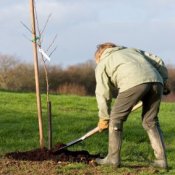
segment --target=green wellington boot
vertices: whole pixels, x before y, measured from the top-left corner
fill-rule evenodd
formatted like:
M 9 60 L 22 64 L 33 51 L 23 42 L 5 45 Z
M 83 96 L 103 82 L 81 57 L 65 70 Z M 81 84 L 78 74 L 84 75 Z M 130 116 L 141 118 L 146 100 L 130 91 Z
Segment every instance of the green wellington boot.
M 165 147 L 163 139 L 162 133 L 159 126 L 156 126 L 148 130 L 147 131 L 151 144 L 152 147 L 154 151 L 154 156 L 155 154 L 156 159 L 151 165 L 155 167 L 166 169 L 168 169 L 167 159 L 165 151 Z
M 100 165 L 111 165 L 115 167 L 119 167 L 120 165 L 120 153 L 122 141 L 122 130 L 123 124 L 119 123 L 113 123 L 113 121 L 110 121 L 109 128 L 109 136 L 108 151 L 108 155 L 103 159 L 98 158 L 96 159 L 96 163 Z

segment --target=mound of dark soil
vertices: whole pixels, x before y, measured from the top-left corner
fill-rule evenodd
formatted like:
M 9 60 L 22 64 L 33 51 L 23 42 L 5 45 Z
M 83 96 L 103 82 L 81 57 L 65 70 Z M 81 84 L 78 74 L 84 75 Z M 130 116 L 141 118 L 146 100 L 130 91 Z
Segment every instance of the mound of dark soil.
M 47 148 L 40 149 L 36 149 L 24 152 L 14 152 L 8 153 L 4 156 L 10 159 L 20 160 L 37 161 L 52 160 L 58 162 L 82 162 L 87 164 L 91 164 L 93 161 L 94 163 L 94 159 L 98 157 L 98 155 L 91 155 L 87 152 L 89 151 L 70 151 L 66 149 L 59 151 L 61 152 L 55 153 L 55 149 L 56 150 L 61 147 L 65 145 L 63 144 L 56 144 L 52 150 L 48 150 Z

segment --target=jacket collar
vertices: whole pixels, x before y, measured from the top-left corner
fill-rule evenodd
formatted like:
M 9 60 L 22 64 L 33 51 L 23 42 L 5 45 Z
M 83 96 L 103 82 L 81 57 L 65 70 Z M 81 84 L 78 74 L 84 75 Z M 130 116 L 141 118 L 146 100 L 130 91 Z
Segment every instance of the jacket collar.
M 116 46 L 118 47 L 111 48 L 107 48 L 102 54 L 100 60 L 101 60 L 107 57 L 112 53 L 126 48 L 127 47 L 120 46 Z

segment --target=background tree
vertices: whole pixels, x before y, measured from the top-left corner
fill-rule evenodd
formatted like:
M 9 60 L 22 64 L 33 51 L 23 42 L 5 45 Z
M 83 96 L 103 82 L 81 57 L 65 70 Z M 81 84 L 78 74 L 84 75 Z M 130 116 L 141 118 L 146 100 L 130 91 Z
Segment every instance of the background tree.
M 79 64 L 70 66 L 63 69 L 60 65 L 48 65 L 47 70 L 48 70 L 49 86 L 51 93 L 66 94 L 85 95 L 95 95 L 95 88 L 96 84 L 95 79 L 95 65 L 94 61 L 90 60 L 86 62 L 81 64 Z M 34 74 L 33 65 L 31 64 L 22 63 L 14 56 L 4 55 L 0 55 L 0 89 L 10 90 L 15 91 L 35 91 L 35 87 Z M 173 101 L 175 98 L 175 67 L 172 65 L 168 65 L 169 79 L 169 83 L 171 90 L 171 94 L 166 97 L 163 97 L 164 100 Z M 40 87 L 42 92 L 45 93 L 47 89 L 46 88 L 45 73 L 44 69 L 41 64 L 39 68 L 40 80 Z

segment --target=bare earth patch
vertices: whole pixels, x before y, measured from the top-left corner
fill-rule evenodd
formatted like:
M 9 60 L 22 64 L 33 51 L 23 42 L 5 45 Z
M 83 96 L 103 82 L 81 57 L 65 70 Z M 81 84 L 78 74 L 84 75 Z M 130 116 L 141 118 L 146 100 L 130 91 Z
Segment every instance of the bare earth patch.
M 42 175 L 43 174 L 47 175 L 66 174 L 70 174 L 67 172 L 61 171 L 61 168 L 68 165 L 72 163 L 84 163 L 86 168 L 86 165 L 92 166 L 92 167 L 96 166 L 94 160 L 97 156 L 98 155 L 91 155 L 86 151 L 70 151 L 66 149 L 62 150 L 58 153 L 53 153 L 54 151 L 63 146 L 65 145 L 63 144 L 56 144 L 54 148 L 52 150 L 48 150 L 47 148 L 40 149 L 36 149 L 24 152 L 14 152 L 8 153 L 1 159 L 0 160 L 0 175 L 23 175 L 25 174 L 30 175 L 38 174 Z M 72 175 L 75 174 L 72 172 L 77 172 L 76 167 L 75 167 L 70 171 Z
M 57 144 L 50 152 L 47 148 L 41 149 L 36 149 L 24 152 L 16 152 L 8 153 L 2 158 L 0 158 L 0 175 L 39 175 L 95 175 L 103 175 L 107 174 L 114 175 L 137 175 L 141 173 L 146 172 L 149 174 L 156 174 L 160 171 L 149 167 L 141 166 L 135 166 L 135 165 L 128 167 L 128 166 L 119 169 L 115 169 L 111 167 L 97 166 L 94 160 L 100 155 L 92 155 L 85 151 L 70 151 L 66 149 L 61 151 L 56 154 L 52 154 L 55 150 L 63 146 L 63 144 Z M 130 169 L 128 173 L 128 168 Z
M 66 149 L 62 150 L 57 153 L 55 153 L 53 152 L 63 146 L 65 145 L 63 144 L 58 144 L 60 143 L 56 144 L 52 150 L 48 150 L 47 148 L 39 149 L 32 150 L 24 152 L 16 152 L 8 153 L 4 156 L 7 158 L 17 160 L 35 161 L 39 161 L 50 160 L 57 162 L 80 162 L 88 164 L 92 164 L 90 163 L 99 155 L 91 155 L 86 151 L 70 151 Z

